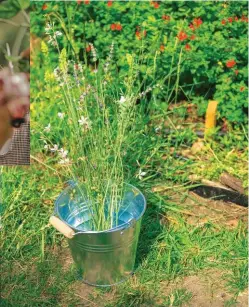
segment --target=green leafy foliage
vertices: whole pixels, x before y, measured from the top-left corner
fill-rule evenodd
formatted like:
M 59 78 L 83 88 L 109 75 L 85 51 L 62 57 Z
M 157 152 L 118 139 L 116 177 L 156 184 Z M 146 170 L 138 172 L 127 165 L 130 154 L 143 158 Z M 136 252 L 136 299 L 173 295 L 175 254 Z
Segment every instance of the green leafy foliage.
M 40 3 L 33 4 L 32 24 L 32 32 L 42 37 L 42 29 L 45 25 L 47 19 L 54 14 L 60 14 L 70 30 L 63 43 L 67 42 L 67 51 L 74 49 L 80 58 L 86 60 L 91 64 L 89 43 L 93 43 L 97 50 L 100 58 L 104 58 L 108 52 L 109 45 L 114 41 L 117 49 L 117 66 L 120 71 L 127 71 L 126 57 L 134 53 L 146 55 L 140 66 L 140 74 L 138 78 L 142 79 L 146 76 L 148 83 L 156 78 L 164 83 L 165 89 L 160 91 L 160 101 L 168 104 L 183 99 L 199 101 L 199 108 L 205 110 L 208 99 L 215 99 L 219 101 L 218 109 L 220 118 L 225 118 L 232 122 L 246 122 L 247 98 L 247 36 L 248 16 L 247 3 L 243 1 L 229 2 L 220 2 L 215 5 L 211 2 L 184 1 L 180 2 L 125 2 L 119 1 L 99 2 L 79 1 L 71 5 L 51 2 L 44 6 Z M 164 81 L 165 75 L 172 73 L 170 80 Z M 157 69 L 147 69 L 152 66 Z M 161 109 L 161 103 L 157 106 Z

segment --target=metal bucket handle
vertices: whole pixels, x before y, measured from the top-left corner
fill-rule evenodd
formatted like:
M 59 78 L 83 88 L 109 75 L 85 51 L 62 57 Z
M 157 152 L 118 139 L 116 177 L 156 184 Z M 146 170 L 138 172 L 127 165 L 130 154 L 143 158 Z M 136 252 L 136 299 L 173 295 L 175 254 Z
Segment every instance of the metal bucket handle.
M 83 232 L 79 232 L 75 233 L 73 229 L 72 229 L 65 223 L 55 216 L 51 216 L 49 220 L 49 223 L 62 234 L 67 238 L 70 239 L 72 239 L 75 235 L 85 233 Z M 119 229 L 117 230 L 120 230 L 122 232 L 129 228 L 134 226 L 136 221 L 137 220 L 133 218 L 125 225 Z M 110 230 L 107 232 L 111 231 L 113 230 Z
M 74 237 L 75 233 L 73 229 L 72 229 L 66 224 L 57 217 L 55 216 L 51 216 L 49 220 L 49 223 L 56 229 L 66 237 L 69 239 L 72 239 Z
M 49 222 L 53 227 L 67 238 L 70 239 L 72 239 L 76 234 L 73 229 L 72 229 L 65 223 L 56 216 L 54 216 L 58 214 L 57 213 L 55 208 L 54 213 L 55 215 L 54 215 L 50 217 Z M 75 187 L 76 185 L 75 181 L 71 180 L 70 180 L 65 183 L 70 187 Z

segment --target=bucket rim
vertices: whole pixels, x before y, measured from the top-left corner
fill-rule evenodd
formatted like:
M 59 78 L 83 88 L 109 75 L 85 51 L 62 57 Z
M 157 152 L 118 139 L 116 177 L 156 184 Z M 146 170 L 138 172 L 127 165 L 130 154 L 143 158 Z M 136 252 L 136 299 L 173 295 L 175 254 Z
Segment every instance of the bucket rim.
M 69 185 L 61 192 L 57 198 L 54 203 L 55 209 L 55 214 L 68 226 L 75 231 L 76 231 L 74 236 L 78 235 L 79 234 L 96 234 L 113 232 L 118 231 L 122 231 L 131 227 L 134 223 L 134 219 L 136 222 L 140 220 L 144 214 L 145 210 L 146 212 L 147 204 L 146 199 L 144 195 L 138 188 L 131 184 L 124 182 L 124 185 L 127 186 L 131 187 L 132 189 L 136 189 L 142 197 L 143 199 L 144 207 L 142 211 L 138 217 L 131 220 L 116 227 L 110 229 L 99 231 L 88 230 L 86 231 L 80 231 L 76 228 L 72 227 L 68 222 L 63 219 L 59 213 L 58 208 L 58 203 L 61 197 L 65 195 L 70 188 L 71 188 L 78 183 L 72 181 L 68 181 Z

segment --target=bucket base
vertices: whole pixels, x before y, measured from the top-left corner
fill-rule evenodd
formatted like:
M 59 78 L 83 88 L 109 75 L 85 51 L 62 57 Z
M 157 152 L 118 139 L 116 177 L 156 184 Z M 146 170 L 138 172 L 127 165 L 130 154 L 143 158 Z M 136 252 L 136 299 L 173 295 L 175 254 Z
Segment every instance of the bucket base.
M 113 284 L 103 285 L 95 284 L 91 283 L 86 280 L 85 280 L 79 276 L 78 277 L 79 280 L 86 284 L 90 286 L 99 287 L 110 287 L 118 285 L 127 281 L 130 277 L 134 275 L 134 272 L 131 272 L 127 277 L 123 279 L 118 282 Z M 78 275 L 80 275 L 79 273 Z

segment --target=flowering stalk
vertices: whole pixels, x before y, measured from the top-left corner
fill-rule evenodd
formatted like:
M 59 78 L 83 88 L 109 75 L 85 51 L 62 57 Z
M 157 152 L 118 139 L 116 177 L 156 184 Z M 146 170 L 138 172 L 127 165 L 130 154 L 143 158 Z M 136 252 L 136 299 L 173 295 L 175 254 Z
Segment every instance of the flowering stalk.
M 61 32 L 54 29 L 54 24 L 50 23 L 46 28 L 46 32 L 49 37 L 49 44 L 57 49 L 59 59 L 51 83 L 51 87 L 61 87 L 60 99 L 65 105 L 57 115 L 64 123 L 65 135 L 70 135 L 70 139 L 64 140 L 63 145 L 58 145 L 51 141 L 44 140 L 45 149 L 58 156 L 60 164 L 66 172 L 67 176 L 74 179 L 78 184 L 82 198 L 88 204 L 92 223 L 92 230 L 107 230 L 118 224 L 118 214 L 123 197 L 125 177 L 124 172 L 124 164 L 125 148 L 132 136 L 136 127 L 134 123 L 138 113 L 139 106 L 137 102 L 155 89 L 162 89 L 162 84 L 156 84 L 152 83 L 146 88 L 146 78 L 138 84 L 139 65 L 146 62 L 145 54 L 137 61 L 133 55 L 127 56 L 127 63 L 128 71 L 124 77 L 118 76 L 113 60 L 115 53 L 115 46 L 112 42 L 107 60 L 103 61 L 98 57 L 98 52 L 93 43 L 88 42 L 89 50 L 85 50 L 89 56 L 84 55 L 84 63 L 78 62 L 76 55 L 73 59 L 71 54 L 70 61 L 65 48 L 60 50 L 58 41 L 64 36 Z M 44 130 L 45 136 L 51 134 L 52 127 L 48 125 Z M 140 170 L 137 178 L 141 179 L 146 173 Z M 152 66 L 156 70 L 157 53 Z M 93 67 L 88 64 L 93 62 Z
M 97 63 L 98 54 L 94 45 L 90 43 L 92 59 L 95 65 L 93 71 L 84 63 L 69 60 L 65 49 L 60 50 L 58 40 L 63 34 L 59 31 L 55 31 L 53 23 L 46 26 L 46 32 L 49 37 L 49 44 L 58 50 L 59 61 L 58 66 L 54 70 L 54 80 L 62 91 L 62 100 L 65 105 L 64 112 L 57 113 L 61 120 L 67 120 L 66 126 L 70 131 L 70 139 L 62 147 L 45 141 L 45 148 L 60 158 L 59 162 L 64 168 L 68 175 L 79 183 L 79 187 L 83 184 L 82 198 L 86 199 L 92 213 L 93 230 L 108 230 L 117 224 L 119 207 L 123 198 L 124 178 L 123 162 L 124 148 L 128 133 L 132 133 L 132 128 L 136 112 L 136 102 L 140 95 L 139 91 L 134 95 L 136 69 L 135 60 L 129 63 L 130 70 L 128 78 L 124 80 L 122 90 L 115 91 L 112 87 L 112 82 L 107 82 L 108 78 L 115 80 L 110 69 L 113 60 L 114 44 L 111 45 L 109 54 L 106 61 Z M 47 125 L 44 132 L 48 135 L 51 131 L 51 126 Z

